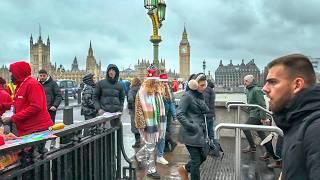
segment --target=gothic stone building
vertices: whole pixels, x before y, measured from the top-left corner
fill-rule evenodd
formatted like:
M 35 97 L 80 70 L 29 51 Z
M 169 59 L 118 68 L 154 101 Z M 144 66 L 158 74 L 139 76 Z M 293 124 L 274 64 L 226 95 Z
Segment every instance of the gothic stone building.
M 264 82 L 260 82 L 261 80 L 261 76 L 259 68 L 258 68 L 254 62 L 254 59 L 253 59 L 246 64 L 245 64 L 243 59 L 241 64 L 235 65 L 232 64 L 232 60 L 229 61 L 231 62 L 227 65 L 222 65 L 222 60 L 220 60 L 220 64 L 216 71 L 215 72 L 215 80 L 216 86 L 226 88 L 243 86 L 243 79 L 245 75 L 249 75 L 250 74 L 254 76 L 257 81 L 258 85 L 260 85 Z
M 9 68 L 7 66 L 3 65 L 2 66 L 0 69 L 0 77 L 4 78 L 7 82 L 10 82 L 10 75 Z
M 58 67 L 51 64 L 50 55 L 50 40 L 48 36 L 47 40 L 47 44 L 44 43 L 40 34 L 38 39 L 36 43 L 33 43 L 33 38 L 31 34 L 30 41 L 30 63 L 32 71 L 32 76 L 37 77 L 39 69 L 44 69 L 48 71 L 48 72 L 55 80 L 64 79 L 69 79 L 74 80 L 78 83 L 82 82 L 82 78 L 85 74 L 90 73 L 96 74 L 95 75 L 96 80 L 100 80 L 104 78 L 103 72 L 101 70 L 101 62 L 97 65 L 96 60 L 93 54 L 93 49 L 90 41 L 88 53 L 86 61 L 86 70 L 80 70 L 78 66 L 78 62 L 76 56 L 74 59 L 72 65 L 71 70 L 67 70 L 61 65 Z
M 142 80 L 146 76 L 147 72 L 147 69 L 150 65 L 151 64 L 149 60 L 144 59 L 140 60 L 138 59 L 137 63 L 138 64 L 134 65 L 134 69 L 128 68 L 122 71 L 120 71 L 120 77 L 123 79 L 134 79 L 132 78 L 137 77 Z M 165 68 L 165 60 L 161 59 L 159 63 L 159 67 L 166 69 Z

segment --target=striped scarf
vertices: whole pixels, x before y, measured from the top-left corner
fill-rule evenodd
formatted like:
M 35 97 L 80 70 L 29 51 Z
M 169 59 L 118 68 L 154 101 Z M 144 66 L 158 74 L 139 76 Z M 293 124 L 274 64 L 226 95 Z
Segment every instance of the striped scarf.
M 157 139 L 164 137 L 166 128 L 166 122 L 165 109 L 163 101 L 162 96 L 157 93 L 155 94 L 150 95 L 145 92 L 146 91 L 140 90 L 139 92 L 139 96 L 141 103 L 143 111 L 146 124 L 145 131 L 146 132 L 150 134 L 158 133 L 157 134 Z

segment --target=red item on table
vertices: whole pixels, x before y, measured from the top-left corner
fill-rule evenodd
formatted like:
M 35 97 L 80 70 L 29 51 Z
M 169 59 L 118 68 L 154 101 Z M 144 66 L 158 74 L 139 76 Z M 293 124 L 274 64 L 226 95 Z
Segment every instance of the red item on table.
M 5 144 L 4 136 L 0 135 L 0 146 Z

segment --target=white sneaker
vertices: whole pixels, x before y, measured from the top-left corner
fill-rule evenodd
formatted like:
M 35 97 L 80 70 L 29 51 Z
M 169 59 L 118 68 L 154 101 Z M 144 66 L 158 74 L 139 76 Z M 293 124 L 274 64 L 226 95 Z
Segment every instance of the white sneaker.
M 156 162 L 161 164 L 166 165 L 170 163 L 165 159 L 162 157 L 157 157 L 157 158 Z

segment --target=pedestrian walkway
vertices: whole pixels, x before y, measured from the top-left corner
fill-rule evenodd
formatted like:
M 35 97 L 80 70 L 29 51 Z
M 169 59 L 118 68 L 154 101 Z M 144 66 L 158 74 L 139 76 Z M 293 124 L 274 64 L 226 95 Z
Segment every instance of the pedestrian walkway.
M 234 149 L 235 143 L 234 138 L 227 137 L 220 140 L 221 144 L 225 152 L 224 158 L 222 160 L 219 158 L 208 156 L 207 160 L 201 167 L 201 180 L 227 180 L 234 179 L 234 164 L 235 156 Z M 241 167 L 242 179 L 247 180 L 276 180 L 280 173 L 279 169 L 272 170 L 267 167 L 267 163 L 259 160 L 259 156 L 263 155 L 263 149 L 259 147 L 257 153 L 241 154 Z M 187 150 L 183 144 L 179 144 L 174 151 L 169 153 L 165 154 L 165 159 L 169 161 L 168 165 L 157 164 L 157 168 L 162 180 L 177 180 L 181 179 L 177 171 L 179 164 L 186 164 L 189 160 L 189 155 Z M 151 178 L 146 177 L 146 174 L 144 170 L 137 170 L 137 180 L 147 180 Z M 174 139 L 176 139 L 179 125 L 175 125 L 174 128 L 175 135 Z M 245 139 L 243 139 L 242 148 L 247 146 Z

